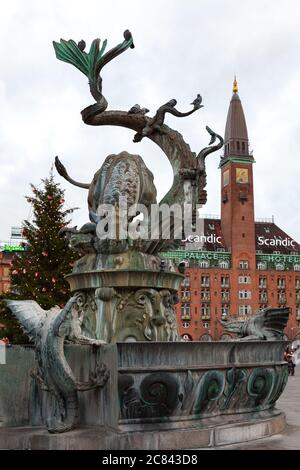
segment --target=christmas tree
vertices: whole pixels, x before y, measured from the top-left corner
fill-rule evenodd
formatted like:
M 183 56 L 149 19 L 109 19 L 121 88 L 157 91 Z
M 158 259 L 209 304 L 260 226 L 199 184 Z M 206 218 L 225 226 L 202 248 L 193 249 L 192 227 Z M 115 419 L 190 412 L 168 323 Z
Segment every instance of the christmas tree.
M 9 295 L 5 294 L 1 298 L 30 299 L 35 300 L 43 309 L 47 310 L 56 305 L 63 306 L 70 296 L 69 284 L 65 281 L 64 276 L 71 272 L 74 261 L 78 256 L 68 245 L 67 240 L 59 235 L 60 230 L 71 221 L 67 219 L 74 209 L 64 209 L 64 192 L 55 181 L 51 172 L 49 178 L 42 180 L 41 188 L 31 185 L 33 195 L 26 198 L 33 208 L 33 221 L 24 220 L 23 235 L 27 240 L 24 252 L 14 257 L 11 268 L 11 291 Z M 6 327 L 1 336 L 7 336 L 11 342 L 27 342 L 18 325 L 7 308 L 1 301 L 0 310 L 0 323 L 5 323 Z

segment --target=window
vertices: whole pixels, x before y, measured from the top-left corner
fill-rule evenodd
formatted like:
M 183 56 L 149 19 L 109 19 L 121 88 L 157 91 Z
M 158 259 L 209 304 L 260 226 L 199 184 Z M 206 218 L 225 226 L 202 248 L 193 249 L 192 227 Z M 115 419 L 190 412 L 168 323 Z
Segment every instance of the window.
M 228 269 L 229 267 L 229 262 L 225 260 L 223 260 L 219 262 L 219 267 L 222 269 Z
M 199 267 L 204 268 L 209 268 L 210 264 L 209 261 L 200 261 L 199 263 Z
M 203 327 L 207 329 L 209 328 L 209 323 L 207 322 L 203 322 Z
M 281 271 L 285 269 L 285 268 L 284 264 L 280 263 L 278 263 L 275 265 L 275 269 L 279 271 Z
M 239 268 L 242 269 L 248 269 L 249 267 L 249 262 L 245 260 L 241 260 L 239 263 Z
M 246 315 L 251 314 L 251 306 L 249 305 L 240 305 L 239 308 L 239 314 L 242 315 Z
M 256 250 L 256 254 L 262 254 L 262 250 Z
M 185 287 L 189 287 L 190 285 L 190 278 L 188 277 L 184 277 L 186 278 L 182 281 L 181 286 Z
M 296 289 L 300 289 L 300 279 L 296 279 L 295 282 L 295 287 Z
M 217 248 L 216 251 L 219 252 L 225 252 L 225 249 L 223 248 Z
M 267 278 L 265 277 L 260 277 L 259 280 L 259 288 L 263 289 L 267 288 Z
M 300 303 L 300 292 L 298 291 L 296 291 L 296 302 L 299 303 Z
M 285 278 L 278 278 L 277 281 L 277 287 L 280 289 L 285 289 L 286 284 L 285 282 Z
M 294 267 L 294 271 L 300 271 L 300 264 L 295 264 Z
M 229 287 L 229 276 L 221 276 L 221 287 Z M 300 278 L 299 280 L 299 289 L 300 287 Z
M 186 288 L 182 288 L 184 289 L 181 289 L 181 301 L 183 302 L 187 301 L 190 301 L 190 290 Z
M 227 290 L 221 290 L 221 301 L 224 302 L 229 302 L 230 298 L 229 295 L 229 291 Z
M 286 296 L 285 292 L 280 291 L 278 292 L 277 293 L 277 299 L 279 304 L 286 303 Z
M 297 320 L 300 319 L 300 306 L 297 306 L 296 310 L 296 314 Z
M 239 290 L 239 299 L 251 299 L 251 291 L 247 290 Z
M 242 142 L 242 150 L 244 153 L 245 149 L 245 142 Z
M 249 276 L 239 276 L 238 280 L 239 284 L 250 284 L 251 282 L 251 277 Z
M 201 286 L 205 287 L 209 287 L 210 285 L 210 277 L 208 276 L 201 276 Z
M 201 293 L 201 300 L 208 301 L 210 300 L 210 291 L 208 290 L 202 290 Z
M 268 302 L 268 298 L 267 291 L 261 291 L 259 295 L 259 301 L 265 303 L 263 302 Z
M 201 310 L 202 320 L 205 319 L 210 319 L 210 306 L 206 304 L 202 304 Z
M 267 265 L 266 262 L 259 262 L 257 265 L 257 269 L 260 270 L 265 270 L 267 269 Z
M 221 316 L 222 320 L 227 319 L 229 316 L 229 305 L 223 305 L 221 309 Z
M 184 327 L 182 328 L 189 328 L 190 327 L 190 323 L 188 322 L 183 322 L 182 326 Z
M 183 340 L 186 341 L 192 341 L 192 337 L 188 334 L 183 334 L 185 335 L 182 335 Z
M 279 255 L 282 253 L 279 251 L 273 251 L 273 254 Z
M 182 304 L 181 307 L 181 319 L 184 320 L 189 320 L 191 319 L 190 314 L 190 305 L 188 304 Z

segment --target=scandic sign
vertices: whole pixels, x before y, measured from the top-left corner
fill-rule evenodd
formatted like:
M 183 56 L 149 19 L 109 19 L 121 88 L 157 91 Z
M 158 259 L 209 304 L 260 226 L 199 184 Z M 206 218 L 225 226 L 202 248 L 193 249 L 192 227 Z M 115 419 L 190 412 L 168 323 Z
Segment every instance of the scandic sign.
M 279 238 L 266 238 L 263 236 L 257 236 L 257 242 L 258 246 L 272 246 L 295 247 L 296 243 L 294 240 L 287 237 L 283 239 Z M 197 243 L 201 242 L 206 243 L 206 242 L 211 243 L 222 244 L 222 238 L 213 234 L 207 236 L 202 234 L 200 235 L 191 235 L 181 241 L 184 241 L 182 242 Z
M 283 239 L 275 238 L 266 238 L 263 236 L 258 236 L 257 239 L 257 244 L 260 246 L 274 246 L 293 247 L 293 249 L 296 245 L 296 243 L 294 240 L 287 237 Z

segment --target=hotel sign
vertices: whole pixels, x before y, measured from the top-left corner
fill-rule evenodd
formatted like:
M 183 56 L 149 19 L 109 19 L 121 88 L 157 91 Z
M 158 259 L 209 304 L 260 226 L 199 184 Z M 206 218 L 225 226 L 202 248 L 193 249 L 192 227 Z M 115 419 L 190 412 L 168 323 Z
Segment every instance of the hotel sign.
M 272 254 L 269 255 L 265 254 L 259 254 L 261 255 L 257 255 L 257 260 L 260 261 L 270 262 L 273 263 L 282 262 L 294 264 L 295 263 L 300 264 L 300 255 L 296 255 Z

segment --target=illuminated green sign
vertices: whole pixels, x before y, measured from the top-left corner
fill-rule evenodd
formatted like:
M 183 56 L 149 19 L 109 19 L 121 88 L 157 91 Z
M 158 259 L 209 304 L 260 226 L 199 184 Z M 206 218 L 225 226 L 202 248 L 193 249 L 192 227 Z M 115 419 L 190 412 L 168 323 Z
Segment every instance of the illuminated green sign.
M 222 261 L 226 261 L 231 262 L 231 254 L 227 252 L 219 252 L 195 250 L 176 250 L 163 253 L 161 253 L 162 257 L 168 258 L 174 260 L 175 262 L 179 262 L 183 260 L 187 260 L 191 262 L 195 261 L 211 261 L 211 266 L 218 267 L 218 262 Z
M 25 247 L 21 245 L 16 245 L 4 243 L 5 244 L 1 244 L 0 249 L 0 251 L 7 251 L 11 252 L 16 251 L 24 251 L 25 249 Z

